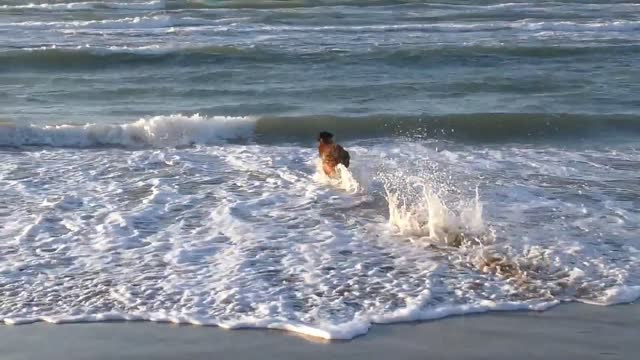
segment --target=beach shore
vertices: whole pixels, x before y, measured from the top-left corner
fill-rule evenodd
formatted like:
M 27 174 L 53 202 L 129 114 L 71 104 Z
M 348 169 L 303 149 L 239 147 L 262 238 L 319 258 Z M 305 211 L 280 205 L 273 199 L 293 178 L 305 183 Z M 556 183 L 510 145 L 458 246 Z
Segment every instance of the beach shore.
M 500 312 L 454 317 L 434 321 L 373 326 L 368 334 L 349 341 L 323 342 L 317 339 L 300 337 L 295 334 L 271 330 L 226 330 L 215 327 L 185 326 L 146 322 L 85 323 L 57 325 L 42 323 L 18 326 L 0 326 L 0 347 L 3 360 L 34 359 L 205 359 L 343 359 L 493 359 L 635 359 L 640 349 L 640 306 L 636 304 L 605 307 L 576 304 L 565 304 L 544 312 Z

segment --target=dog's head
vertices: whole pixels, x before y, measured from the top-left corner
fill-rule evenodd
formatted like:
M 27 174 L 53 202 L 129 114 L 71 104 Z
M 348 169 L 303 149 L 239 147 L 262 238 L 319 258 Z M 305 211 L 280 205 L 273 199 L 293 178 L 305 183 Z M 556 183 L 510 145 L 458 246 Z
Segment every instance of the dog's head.
M 321 143 L 332 143 L 333 141 L 333 136 L 335 136 L 331 133 L 326 131 L 321 131 L 318 136 L 317 141 Z

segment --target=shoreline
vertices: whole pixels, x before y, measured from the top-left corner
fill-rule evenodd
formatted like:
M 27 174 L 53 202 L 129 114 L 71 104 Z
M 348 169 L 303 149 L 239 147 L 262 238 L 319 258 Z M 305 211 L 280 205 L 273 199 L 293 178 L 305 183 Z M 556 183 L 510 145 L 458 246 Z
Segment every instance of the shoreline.
M 350 340 L 325 340 L 279 330 L 261 329 L 242 329 L 228 330 L 213 326 L 202 326 L 140 321 L 121 321 L 59 324 L 39 323 L 20 325 L 0 325 L 0 346 L 4 360 L 45 358 L 50 359 L 173 359 L 178 358 L 209 359 L 221 354 L 224 358 L 259 359 L 306 358 L 310 360 L 327 358 L 346 359 L 384 359 L 395 356 L 405 359 L 423 359 L 427 356 L 436 359 L 512 359 L 516 355 L 530 359 L 633 359 L 640 350 L 640 304 L 629 304 L 604 307 L 575 303 L 559 305 L 543 312 L 521 311 L 493 312 L 455 316 L 437 320 L 373 325 L 368 333 Z

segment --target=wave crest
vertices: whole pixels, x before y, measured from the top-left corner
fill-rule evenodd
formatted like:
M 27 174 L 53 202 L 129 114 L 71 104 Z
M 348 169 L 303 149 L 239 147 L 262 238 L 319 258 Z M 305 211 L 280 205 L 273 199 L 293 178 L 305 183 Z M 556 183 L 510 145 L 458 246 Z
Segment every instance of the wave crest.
M 465 142 L 500 142 L 526 140 L 552 141 L 558 139 L 600 137 L 615 134 L 640 134 L 640 122 L 637 116 L 629 115 L 534 114 L 516 114 L 499 113 L 495 114 L 457 114 L 438 116 L 389 115 L 372 115 L 360 117 L 345 117 L 321 115 L 290 117 L 249 116 L 243 117 L 208 116 L 197 114 L 191 116 L 179 114 L 149 117 L 125 124 L 106 124 L 22 125 L 0 122 L 0 146 L 100 147 L 104 146 L 137 147 L 170 147 L 194 144 L 209 144 L 232 140 L 253 141 L 260 143 L 310 143 L 317 132 L 329 129 L 340 136 L 340 140 L 351 140 L 386 137 L 395 137 L 443 139 Z
M 98 147 L 103 146 L 146 147 L 183 146 L 198 143 L 209 144 L 239 138 L 245 138 L 251 133 L 256 119 L 249 117 L 208 117 L 197 114 L 191 116 L 173 115 L 144 118 L 132 123 L 115 125 L 109 124 L 64 125 L 28 126 L 4 125 L 0 124 L 0 146 L 42 146 L 65 147 Z
M 111 9 L 140 10 L 157 10 L 164 9 L 166 5 L 166 0 L 153 0 L 155 1 L 126 3 L 124 2 L 99 2 L 95 1 L 63 3 L 50 3 L 36 4 L 32 3 L 21 5 L 4 5 L 0 6 L 0 9 L 9 10 L 41 10 L 46 11 L 55 10 L 87 10 L 104 8 Z

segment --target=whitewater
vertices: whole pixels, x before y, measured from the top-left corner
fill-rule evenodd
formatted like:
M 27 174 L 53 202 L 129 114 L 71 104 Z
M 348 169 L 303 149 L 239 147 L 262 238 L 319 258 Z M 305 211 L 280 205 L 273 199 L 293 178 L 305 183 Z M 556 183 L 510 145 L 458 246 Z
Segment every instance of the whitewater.
M 279 329 L 327 339 L 350 339 L 367 333 L 374 324 L 424 320 L 489 311 L 542 311 L 561 303 L 580 302 L 602 307 L 640 299 L 640 182 L 638 50 L 640 46 L 640 3 L 602 1 L 510 2 L 331 1 L 34 1 L 0 1 L 0 323 L 11 325 L 45 322 L 55 323 L 138 320 L 238 328 Z M 352 163 L 334 180 L 323 175 L 314 142 L 318 131 L 330 130 L 351 155 Z

